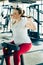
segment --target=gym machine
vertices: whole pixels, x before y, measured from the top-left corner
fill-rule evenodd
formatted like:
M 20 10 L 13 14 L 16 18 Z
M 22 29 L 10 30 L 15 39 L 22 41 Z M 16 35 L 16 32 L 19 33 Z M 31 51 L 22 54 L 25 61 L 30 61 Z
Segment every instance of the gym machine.
M 6 42 L 7 39 L 8 41 L 11 36 L 12 38 L 12 33 L 7 34 L 9 33 L 1 33 L 0 36 L 1 34 L 0 43 L 1 46 L 0 49 L 1 50 L 4 48 L 8 49 L 8 51 L 7 55 L 0 55 L 0 62 L 1 60 L 0 65 L 3 65 L 4 61 L 4 58 L 10 56 L 12 56 L 14 52 L 15 51 L 19 50 L 19 47 L 15 44 L 13 44 Z M 23 55 L 21 55 L 21 65 L 24 65 L 23 59 Z M 9 36 L 9 34 L 10 34 L 10 35 Z
M 1 8 L 2 6 L 1 11 L 0 17 L 1 16 L 2 17 L 1 20 L 1 24 L 0 25 L 4 26 L 3 27 L 3 32 L 9 31 L 8 30 L 8 27 L 9 23 L 11 20 L 10 21 L 11 10 L 14 8 L 12 6 L 8 5 L 2 5 Z M 3 19 L 5 22 L 6 23 L 3 23 Z M 5 12 L 6 10 L 6 14 Z M 5 30 L 6 28 L 6 31 Z
M 35 4 L 33 5 L 29 5 L 31 6 L 27 7 L 29 10 L 29 15 L 33 18 L 33 22 L 36 22 L 37 24 L 37 31 L 36 32 L 31 30 L 32 31 L 28 30 L 28 33 L 31 39 L 34 40 L 39 40 L 40 39 L 39 32 L 39 25 L 42 25 L 39 19 L 39 13 L 41 13 L 43 12 L 39 10 L 39 4 Z M 34 13 L 34 11 L 35 9 L 36 13 Z M 38 18 L 35 17 L 36 15 L 37 17 Z M 32 11 L 32 15 L 31 13 Z M 35 15 L 35 16 L 34 17 L 34 15 Z

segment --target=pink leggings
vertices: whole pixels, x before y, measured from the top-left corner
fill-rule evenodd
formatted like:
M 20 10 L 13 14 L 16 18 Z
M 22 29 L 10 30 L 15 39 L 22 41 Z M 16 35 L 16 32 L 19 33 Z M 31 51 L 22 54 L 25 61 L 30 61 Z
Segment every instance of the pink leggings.
M 31 49 L 32 45 L 32 43 L 27 44 L 29 43 L 24 43 L 19 45 L 20 49 L 21 50 L 15 51 L 14 52 L 13 57 L 14 61 L 14 65 L 19 65 L 20 61 L 20 56 L 24 53 L 25 53 L 29 50 Z M 5 58 L 6 64 L 7 65 L 11 65 L 10 62 L 10 57 L 6 57 L 8 58 Z M 6 49 L 4 47 L 3 50 L 4 54 L 7 54 L 8 50 L 4 50 Z M 13 43 L 12 41 L 11 43 Z

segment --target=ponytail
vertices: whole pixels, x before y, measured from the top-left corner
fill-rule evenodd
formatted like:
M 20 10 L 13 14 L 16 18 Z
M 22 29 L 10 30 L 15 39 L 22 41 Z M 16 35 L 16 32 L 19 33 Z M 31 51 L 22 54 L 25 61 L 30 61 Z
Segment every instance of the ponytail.
M 23 9 L 21 17 L 23 17 L 25 12 Z

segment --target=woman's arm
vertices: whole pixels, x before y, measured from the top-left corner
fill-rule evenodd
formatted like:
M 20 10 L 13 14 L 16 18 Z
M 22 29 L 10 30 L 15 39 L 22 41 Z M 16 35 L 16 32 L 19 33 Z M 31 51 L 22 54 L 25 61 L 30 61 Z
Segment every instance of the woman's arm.
M 27 18 L 27 22 L 25 26 L 27 28 L 32 30 L 36 30 L 36 28 L 32 20 L 32 18 Z

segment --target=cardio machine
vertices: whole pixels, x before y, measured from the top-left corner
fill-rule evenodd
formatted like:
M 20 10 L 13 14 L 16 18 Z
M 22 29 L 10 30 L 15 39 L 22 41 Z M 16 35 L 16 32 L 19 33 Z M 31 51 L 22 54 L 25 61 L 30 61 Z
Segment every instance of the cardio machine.
M 4 34 L 0 34 L 2 37 L 0 44 L 2 47 L 0 49 L 1 50 L 4 48 L 10 49 L 9 50 L 7 54 L 7 55 L 2 54 L 4 55 L 0 55 L 0 65 L 3 65 L 4 61 L 4 58 L 10 56 L 12 56 L 14 52 L 15 50 L 19 50 L 19 47 L 15 44 L 11 44 L 5 41 L 6 40 L 8 40 L 7 36 L 5 37 L 3 37 L 3 35 L 7 35 L 8 33 L 2 33 Z M 21 55 L 21 65 L 24 65 L 23 59 L 23 55 Z M 10 33 L 8 34 L 12 35 L 12 33 Z M 12 51 L 13 49 L 14 51 Z M 9 35 L 9 37 L 10 37 L 10 36 Z

